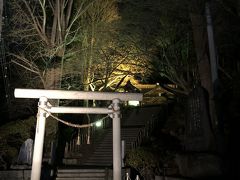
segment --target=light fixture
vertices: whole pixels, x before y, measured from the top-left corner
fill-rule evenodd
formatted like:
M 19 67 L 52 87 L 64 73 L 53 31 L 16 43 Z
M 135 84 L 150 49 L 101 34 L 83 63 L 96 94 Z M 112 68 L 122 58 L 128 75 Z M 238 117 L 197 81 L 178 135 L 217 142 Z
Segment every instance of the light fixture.
M 100 120 L 95 123 L 96 127 L 101 127 L 102 125 L 102 120 Z
M 129 101 L 128 104 L 130 106 L 139 106 L 140 105 L 139 101 Z
M 76 145 L 80 145 L 81 144 L 80 139 L 80 129 L 78 129 L 78 132 Z

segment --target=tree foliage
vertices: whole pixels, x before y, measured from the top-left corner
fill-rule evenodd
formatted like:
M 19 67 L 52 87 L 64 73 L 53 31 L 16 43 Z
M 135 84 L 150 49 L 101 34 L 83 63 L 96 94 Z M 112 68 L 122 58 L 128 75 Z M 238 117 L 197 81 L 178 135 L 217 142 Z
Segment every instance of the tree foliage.
M 38 0 L 33 1 L 15 0 L 10 3 L 12 13 L 11 18 L 11 27 L 9 35 L 11 42 L 11 49 L 10 53 L 13 63 L 23 68 L 20 73 L 26 77 L 28 84 L 40 77 L 41 83 L 32 84 L 31 87 L 59 88 L 81 90 L 115 90 L 123 85 L 130 79 L 137 76 L 146 81 L 150 78 L 159 80 L 166 79 L 178 86 L 177 93 L 188 94 L 191 90 L 201 79 L 199 65 L 199 57 L 204 56 L 208 61 L 207 39 L 199 36 L 197 44 L 193 33 L 199 32 L 206 28 L 204 13 L 204 1 L 195 1 L 191 3 L 187 0 L 182 1 L 178 0 L 154 0 L 150 1 L 138 0 L 124 0 L 120 1 L 110 0 L 92 0 L 76 1 L 54 0 L 50 1 Z M 216 26 L 216 39 L 218 44 L 220 69 L 227 78 L 231 78 L 231 68 L 239 69 L 239 64 L 233 62 L 237 54 L 238 40 L 237 32 L 238 28 L 239 10 L 237 2 L 216 0 L 213 9 Z M 192 25 L 194 13 L 203 19 L 200 26 Z M 231 59 L 232 66 L 226 65 L 226 59 Z M 228 22 L 226 20 L 230 16 L 235 18 Z M 218 26 L 217 22 L 221 20 L 218 15 L 223 19 Z M 229 25 L 234 28 L 227 29 Z M 196 49 L 201 50 L 196 53 Z
M 160 174 L 161 169 L 160 168 L 160 158 L 156 156 L 152 150 L 145 148 L 140 147 L 127 153 L 126 160 L 125 159 L 126 166 L 130 166 L 138 171 L 142 177 L 147 178 L 147 175 L 152 174 Z
M 151 68 L 145 69 L 150 59 L 138 49 L 137 44 L 132 42 L 133 38 L 130 38 L 119 33 L 121 19 L 120 19 L 116 0 L 85 0 L 80 2 L 71 0 L 70 1 L 60 0 L 49 1 L 41 0 L 33 1 L 15 0 L 10 3 L 12 14 L 11 19 L 11 30 L 9 34 L 11 41 L 12 50 L 9 53 L 14 64 L 21 68 L 16 69 L 26 76 L 26 74 L 31 87 L 43 87 L 47 89 L 55 89 L 62 88 L 66 89 L 95 90 L 103 90 L 107 89 L 115 91 L 118 87 L 120 82 L 137 74 L 149 74 Z M 41 79 L 40 83 L 32 83 L 37 79 Z
M 154 75 L 162 78 L 166 78 L 171 82 L 178 86 L 178 92 L 185 94 L 188 94 L 193 85 L 197 81 L 196 60 L 193 55 L 193 51 L 190 21 L 186 1 L 181 1 L 176 0 L 168 1 L 161 0 L 163 1 L 124 1 L 122 12 L 126 28 L 124 29 L 124 33 L 128 32 L 131 36 L 136 37 L 135 40 L 138 39 L 138 45 L 142 52 L 149 56 L 152 62 Z
M 36 75 L 41 81 L 43 87 L 49 89 L 58 88 L 61 80 L 63 62 L 66 54 L 67 45 L 70 45 L 79 31 L 79 27 L 76 28 L 77 21 L 81 15 L 85 13 L 88 8 L 95 1 L 90 1 L 84 0 L 76 6 L 72 0 L 57 0 L 53 1 L 39 0 L 35 1 L 15 0 L 9 4 L 12 12 L 11 20 L 11 29 L 9 36 L 11 40 L 11 44 L 13 48 L 12 52 L 9 53 L 13 58 L 12 62 L 22 67 L 26 70 Z

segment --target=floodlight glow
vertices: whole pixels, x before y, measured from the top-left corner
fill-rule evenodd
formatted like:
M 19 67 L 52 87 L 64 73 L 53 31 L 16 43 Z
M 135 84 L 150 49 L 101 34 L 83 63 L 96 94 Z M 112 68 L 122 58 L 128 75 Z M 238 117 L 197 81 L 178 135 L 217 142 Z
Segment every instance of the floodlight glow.
M 95 127 L 101 127 L 102 125 L 102 121 L 97 121 L 95 125 L 97 126 Z
M 139 101 L 130 101 L 127 103 L 131 106 L 139 106 Z

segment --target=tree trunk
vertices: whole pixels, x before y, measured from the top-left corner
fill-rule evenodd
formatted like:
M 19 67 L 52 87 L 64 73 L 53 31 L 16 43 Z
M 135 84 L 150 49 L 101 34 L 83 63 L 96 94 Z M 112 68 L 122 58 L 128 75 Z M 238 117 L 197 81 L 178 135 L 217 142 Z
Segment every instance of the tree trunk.
M 3 19 L 2 14 L 3 16 L 3 0 L 0 0 L 0 38 L 1 40 L 2 29 L 2 25 Z
M 60 83 L 61 76 L 60 78 L 61 70 L 61 68 L 59 67 L 52 67 L 54 68 L 50 68 L 46 70 L 45 81 L 45 87 L 43 88 L 51 90 L 55 89 L 59 89 Z
M 52 90 L 60 89 L 61 73 L 61 67 L 60 67 L 57 65 L 52 65 L 54 66 L 46 69 L 45 78 L 45 89 Z M 56 140 L 57 131 L 58 127 L 58 122 L 54 119 L 52 117 L 48 117 L 47 120 L 46 125 L 46 129 L 45 133 L 46 137 L 46 141 L 45 142 L 48 147 L 52 141 Z M 48 101 L 50 102 L 52 106 L 58 106 L 59 104 L 59 100 L 52 100 Z M 58 58 L 55 60 L 57 61 L 60 59 Z M 55 63 L 54 61 L 53 63 Z
M 205 21 L 206 19 L 203 13 L 204 5 L 204 3 L 192 3 L 192 11 L 190 11 L 190 16 L 192 24 L 193 35 L 195 50 L 197 58 L 198 69 L 200 81 L 202 87 L 207 90 L 208 94 L 209 102 L 209 112 L 211 120 L 211 124 L 215 135 L 216 135 L 217 119 L 214 100 L 213 87 L 211 73 L 211 69 L 208 52 L 208 43 L 206 27 L 206 23 Z

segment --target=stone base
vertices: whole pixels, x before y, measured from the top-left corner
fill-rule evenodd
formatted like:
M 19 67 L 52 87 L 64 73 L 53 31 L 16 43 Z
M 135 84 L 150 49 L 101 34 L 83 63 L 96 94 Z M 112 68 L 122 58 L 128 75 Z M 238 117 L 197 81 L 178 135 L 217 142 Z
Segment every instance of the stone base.
M 184 177 L 198 178 L 205 177 L 219 177 L 223 175 L 222 168 L 222 162 L 220 158 L 214 155 L 205 153 L 192 153 L 190 154 L 178 154 L 175 159 L 179 169 L 180 175 Z
M 31 170 L 27 170 L 21 169 L 23 170 L 18 169 L 20 170 L 12 170 L 0 171 L 0 179 L 3 180 L 29 180 L 31 176 Z

